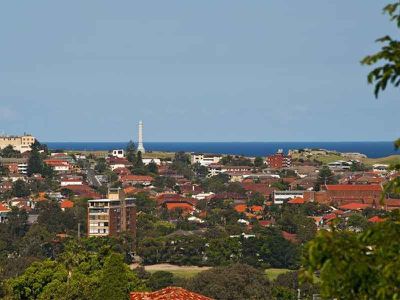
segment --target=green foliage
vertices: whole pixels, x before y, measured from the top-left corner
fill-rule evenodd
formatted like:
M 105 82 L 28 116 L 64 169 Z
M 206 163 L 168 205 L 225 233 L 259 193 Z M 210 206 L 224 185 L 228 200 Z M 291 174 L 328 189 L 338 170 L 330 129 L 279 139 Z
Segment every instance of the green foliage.
M 128 143 L 128 144 L 125 151 L 126 153 L 126 157 L 129 162 L 134 163 L 136 157 L 136 153 L 135 146 L 132 140 L 131 139 Z
M 124 264 L 122 256 L 117 254 L 112 253 L 105 261 L 105 264 L 100 276 L 100 280 L 101 284 L 99 290 L 98 290 L 96 299 L 100 300 L 105 299 L 110 299 L 121 300 L 128 299 L 129 293 L 129 276 L 128 278 L 129 271 L 128 267 Z M 133 272 L 132 271 L 132 276 L 135 276 Z
M 278 189 L 279 190 L 288 190 L 290 185 L 286 182 L 282 180 L 280 180 L 280 181 L 272 183 L 271 186 L 272 187 L 274 187 Z
M 218 300 L 239 299 L 266 299 L 271 299 L 271 285 L 263 272 L 246 265 L 236 264 L 231 266 L 214 268 L 200 273 L 185 283 L 185 287 L 189 289 L 204 295 Z
M 253 164 L 250 159 L 246 158 L 242 156 L 234 156 L 228 155 L 221 158 L 220 163 L 224 165 L 235 166 L 253 166 Z
M 108 166 L 105 159 L 103 158 L 99 158 L 97 161 L 97 162 L 94 169 L 95 169 L 96 172 L 100 174 L 104 173 L 108 168 Z
M 17 158 L 21 157 L 21 153 L 19 151 L 15 150 L 14 150 L 13 146 L 9 145 L 4 148 L 1 150 L 0 148 L 0 156 L 6 158 Z
M 88 245 L 73 243 L 69 243 L 62 254 L 57 260 L 44 260 L 40 262 L 35 262 L 29 267 L 25 271 L 22 275 L 8 280 L 6 284 L 8 295 L 15 299 L 66 299 L 70 300 L 77 299 L 127 299 L 130 291 L 145 290 L 146 287 L 143 281 L 137 277 L 136 273 L 132 272 L 124 262 L 123 256 L 112 251 L 108 248 L 103 246 L 95 252 L 86 250 Z
M 254 161 L 254 166 L 260 168 L 264 166 L 264 162 L 263 158 L 259 157 L 256 157 Z
M 27 183 L 24 181 L 20 179 L 18 179 L 13 183 L 12 190 L 12 194 L 16 197 L 24 197 L 29 196 L 31 192 Z
M 163 271 L 157 271 L 153 273 L 152 273 L 149 278 L 147 284 L 153 291 L 159 290 L 166 287 L 170 286 L 174 284 L 174 277 L 172 273 L 171 272 Z
M 331 170 L 327 166 L 323 166 L 319 171 L 318 176 L 314 189 L 319 192 L 321 185 L 330 184 L 336 184 L 338 183 L 337 179 Z
M 44 164 L 41 156 L 38 149 L 35 147 L 33 147 L 28 160 L 27 175 L 30 176 L 33 174 L 37 173 L 42 174 L 44 166 Z
M 140 193 L 135 194 L 135 203 L 138 212 L 144 212 L 148 214 L 154 213 L 155 212 L 157 203 L 156 202 L 154 199 L 150 198 L 148 193 L 144 192 L 140 192 Z
M 303 258 L 304 270 L 303 276 L 308 280 L 312 280 L 316 271 L 320 274 L 322 295 L 328 299 L 336 298 L 341 299 L 398 299 L 400 292 L 400 265 L 398 257 L 399 249 L 398 237 L 400 233 L 399 215 L 396 211 L 391 220 L 372 225 L 366 230 L 360 233 L 333 230 L 329 231 L 320 231 L 315 239 L 308 244 Z
M 400 86 L 400 42 L 387 35 L 376 40 L 383 45 L 380 52 L 364 57 L 361 63 L 365 65 L 371 66 L 383 61 L 384 64 L 373 69 L 368 75 L 368 83 L 375 85 L 374 93 L 377 98 L 380 91 L 384 91 L 388 83 L 396 87 Z M 395 22 L 397 27 L 400 28 L 400 15 L 399 11 L 400 7 L 400 2 L 397 1 L 384 7 L 383 12 L 389 15 L 390 19 Z

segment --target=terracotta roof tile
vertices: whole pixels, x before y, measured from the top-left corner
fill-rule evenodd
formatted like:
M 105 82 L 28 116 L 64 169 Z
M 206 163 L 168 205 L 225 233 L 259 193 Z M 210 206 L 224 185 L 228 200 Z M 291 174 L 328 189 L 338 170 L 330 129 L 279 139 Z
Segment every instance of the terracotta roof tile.
M 161 290 L 153 292 L 130 292 L 130 300 L 211 300 L 213 299 L 208 297 L 189 291 L 179 287 L 168 287 Z

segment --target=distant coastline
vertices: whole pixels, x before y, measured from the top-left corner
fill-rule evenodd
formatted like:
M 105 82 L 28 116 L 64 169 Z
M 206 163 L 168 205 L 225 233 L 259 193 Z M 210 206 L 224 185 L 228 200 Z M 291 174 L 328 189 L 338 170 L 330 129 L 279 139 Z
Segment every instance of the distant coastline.
M 150 142 L 144 143 L 147 151 L 157 151 L 174 152 L 178 151 L 193 152 L 218 153 L 251 156 L 263 156 L 275 153 L 278 149 L 282 149 L 286 152 L 291 149 L 301 149 L 308 148 L 313 149 L 318 148 L 341 152 L 356 152 L 364 154 L 371 158 L 385 157 L 391 155 L 400 154 L 394 150 L 393 142 L 387 141 L 385 142 Z M 65 150 L 82 151 L 102 151 L 122 148 L 126 148 L 127 142 L 45 142 L 51 150 L 61 149 Z

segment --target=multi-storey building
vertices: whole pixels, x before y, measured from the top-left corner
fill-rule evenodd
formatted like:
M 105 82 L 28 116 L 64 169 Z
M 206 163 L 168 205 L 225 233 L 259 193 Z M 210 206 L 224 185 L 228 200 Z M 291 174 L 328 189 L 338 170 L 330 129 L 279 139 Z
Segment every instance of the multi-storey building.
M 88 201 L 88 236 L 94 236 L 98 237 L 105 236 L 116 236 L 123 232 L 128 232 L 135 236 L 136 232 L 136 213 L 135 198 L 125 198 L 124 190 L 117 188 L 119 189 L 110 189 L 108 195 L 108 199 L 96 199 Z
M 221 156 L 219 155 L 206 154 L 198 153 L 192 153 L 191 156 L 191 163 L 193 164 L 198 163 L 203 166 L 209 166 L 210 164 L 214 164 L 219 163 L 220 159 L 221 161 Z
M 27 134 L 20 136 L 0 136 L 0 149 L 3 149 L 10 145 L 16 150 L 22 153 L 27 151 L 31 151 L 31 147 L 33 143 L 34 145 L 36 138 L 31 135 L 25 135 Z
M 268 156 L 267 159 L 268 167 L 276 169 L 287 168 L 291 166 L 291 156 L 286 156 L 283 152 L 282 150 L 278 150 L 278 151 L 276 154 Z

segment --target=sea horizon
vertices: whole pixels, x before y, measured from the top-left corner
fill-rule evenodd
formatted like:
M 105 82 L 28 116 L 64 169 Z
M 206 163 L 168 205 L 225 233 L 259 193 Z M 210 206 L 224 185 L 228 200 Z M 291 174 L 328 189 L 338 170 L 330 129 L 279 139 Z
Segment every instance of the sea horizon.
M 145 142 L 144 144 L 146 151 L 152 151 L 175 152 L 179 151 L 192 152 L 197 152 L 251 156 L 263 156 L 272 154 L 281 148 L 285 153 L 289 150 L 309 148 L 313 149 L 317 148 L 340 152 L 355 152 L 364 154 L 371 158 L 375 158 L 398 154 L 394 148 L 393 141 L 339 141 L 319 142 L 315 141 L 293 142 L 240 142 L 233 141 L 231 142 Z M 109 150 L 125 148 L 128 142 L 45 142 L 51 150 L 86 151 L 109 151 Z

